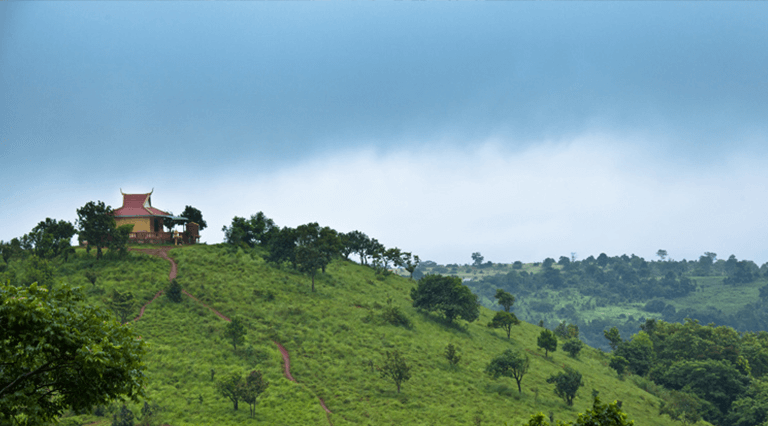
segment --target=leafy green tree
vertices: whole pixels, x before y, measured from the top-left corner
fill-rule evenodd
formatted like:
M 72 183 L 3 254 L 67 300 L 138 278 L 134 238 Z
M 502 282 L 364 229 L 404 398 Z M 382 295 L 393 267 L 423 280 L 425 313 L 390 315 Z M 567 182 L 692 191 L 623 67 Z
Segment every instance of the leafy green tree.
M 243 396 L 243 389 L 242 378 L 240 374 L 234 373 L 224 379 L 216 382 L 216 389 L 218 393 L 230 400 L 233 404 L 233 409 L 237 412 L 239 402 Z
M 59 416 L 67 409 L 81 411 L 125 397 L 137 402 L 143 396 L 146 383 L 143 360 L 145 349 L 144 341 L 129 327 L 120 326 L 109 313 L 86 302 L 80 291 L 65 284 L 50 290 L 36 284 L 26 287 L 16 287 L 4 282 L 0 287 L 0 344 L 0 423 L 7 421 L 17 424 L 44 424 Z
M 13 238 L 11 241 L 7 242 L 0 241 L 0 252 L 2 253 L 2 257 L 5 263 L 8 263 L 12 258 L 19 257 L 23 255 L 24 251 L 18 238 Z
M 583 386 L 582 375 L 576 370 L 570 367 L 566 366 L 564 370 L 555 375 L 550 376 L 547 380 L 547 383 L 555 384 L 555 391 L 556 395 L 564 400 L 568 406 L 573 406 L 573 401 L 580 387 Z
M 512 266 L 513 269 L 515 270 L 519 270 L 523 268 L 523 265 L 521 261 L 515 261 Z
M 237 345 L 244 343 L 244 337 L 246 333 L 245 327 L 241 318 L 240 317 L 236 317 L 226 324 L 224 332 L 224 337 L 228 339 L 233 345 L 233 348 L 236 352 L 237 348 Z
M 488 327 L 493 328 L 501 328 L 506 332 L 508 339 L 510 338 L 512 326 L 519 325 L 520 322 L 514 313 L 507 312 L 503 311 L 497 311 L 494 316 L 492 320 L 488 325 Z
M 134 225 L 132 224 L 126 224 L 120 226 L 113 230 L 111 239 L 108 242 L 107 246 L 111 252 L 123 257 L 127 254 L 127 245 L 130 239 L 130 233 L 132 232 Z
M 461 357 L 458 352 L 457 347 L 450 343 L 446 348 L 444 355 L 448 361 L 451 366 L 455 367 L 461 361 Z
M 577 325 L 573 324 L 567 324 L 566 321 L 562 321 L 554 330 L 555 335 L 563 339 L 579 338 L 579 329 Z
M 409 380 L 412 377 L 410 372 L 411 368 L 407 363 L 398 350 L 395 350 L 391 352 L 387 351 L 386 354 L 386 359 L 380 370 L 380 374 L 382 378 L 394 380 L 397 388 L 397 392 L 400 393 L 402 383 Z
M 249 219 L 237 216 L 233 218 L 230 227 L 222 227 L 225 242 L 234 245 L 245 244 L 252 248 L 258 245 L 267 245 L 269 242 L 269 238 L 272 229 L 276 228 L 274 221 L 266 217 L 263 212 L 258 212 L 257 214 L 251 215 Z
M 660 259 L 661 261 L 665 261 L 668 255 L 668 254 L 667 250 L 661 249 L 659 249 L 656 253 L 656 254 Z
M 77 223 L 80 239 L 88 242 L 88 251 L 91 246 L 95 246 L 97 250 L 97 259 L 101 259 L 102 255 L 102 247 L 106 247 L 113 236 L 116 225 L 113 215 L 113 209 L 101 201 L 95 203 L 91 201 L 86 204 L 77 210 L 78 218 Z
M 500 376 L 510 377 L 515 379 L 518 387 L 519 393 L 522 394 L 521 383 L 529 368 L 529 359 L 527 355 L 517 350 L 507 349 L 503 353 L 492 360 L 486 368 L 486 373 L 496 378 Z
M 63 220 L 57 221 L 55 219 L 47 218 L 37 224 L 28 235 L 29 240 L 34 247 L 34 253 L 39 257 L 46 259 L 50 259 L 63 254 L 67 256 L 71 250 L 70 242 L 72 238 L 77 232 L 74 226 L 69 222 Z
M 555 352 L 557 349 L 557 338 L 553 332 L 547 329 L 543 329 L 537 339 L 537 346 L 545 350 L 545 357 L 548 357 L 548 352 Z
M 562 347 L 564 351 L 568 353 L 572 358 L 577 358 L 584 345 L 580 339 L 576 338 L 571 338 L 565 341 Z
M 684 425 L 692 425 L 701 420 L 701 412 L 703 408 L 703 401 L 694 395 L 687 393 L 672 390 L 663 395 L 659 412 L 660 415 L 666 414 L 672 419 L 680 422 Z M 737 421 L 728 424 L 735 426 L 757 425 L 761 423 L 757 422 L 751 422 L 739 424 L 739 420 L 733 419 Z
M 462 284 L 461 279 L 454 277 L 428 274 L 419 280 L 416 288 L 411 289 L 411 295 L 414 307 L 442 313 L 450 324 L 457 316 L 471 323 L 479 317 L 479 306 L 478 297 L 466 286 Z
M 620 333 L 617 327 L 613 326 L 608 330 L 604 330 L 604 336 L 609 342 L 611 349 L 615 351 L 619 345 L 623 342 L 623 340 L 620 335 Z
M 403 253 L 402 263 L 403 263 L 405 270 L 409 272 L 409 279 L 413 279 L 413 275 L 415 271 L 418 267 L 420 263 L 420 259 L 418 255 L 413 255 L 408 252 Z
M 309 223 L 296 228 L 296 237 L 295 257 L 299 270 L 309 275 L 312 281 L 312 291 L 315 292 L 315 277 L 319 269 L 324 270 L 326 266 L 331 260 L 331 256 L 333 252 L 335 243 L 331 241 L 338 238 L 334 235 L 329 235 L 321 229 L 317 223 Z
M 480 252 L 473 252 L 471 256 L 473 263 L 474 266 L 481 266 L 483 262 L 484 258 L 481 254 Z
M 499 305 L 503 307 L 505 312 L 510 312 L 511 307 L 515 302 L 515 296 L 501 289 L 497 289 L 494 297 Z
M 93 270 L 89 269 L 84 272 L 84 275 L 89 282 L 94 286 L 95 286 L 98 278 L 98 274 Z
M 632 373 L 643 376 L 648 374 L 656 359 L 656 355 L 653 343 L 648 335 L 645 331 L 641 331 L 634 335 L 631 341 L 621 343 L 613 353 L 624 358 L 629 362 L 629 368 Z
M 295 229 L 287 227 L 281 229 L 275 228 L 271 230 L 267 246 L 269 253 L 266 260 L 279 266 L 285 262 L 290 262 L 295 268 L 297 263 L 296 256 L 296 242 L 297 238 Z
M 601 404 L 599 398 L 595 397 L 592 409 L 578 415 L 576 422 L 558 422 L 558 426 L 633 426 L 635 421 L 628 421 L 626 414 L 622 412 L 617 401 L 610 404 Z M 531 416 L 531 419 L 524 426 L 551 426 L 543 412 Z
M 127 323 L 134 311 L 136 302 L 135 302 L 133 294 L 127 290 L 122 292 L 116 289 L 113 289 L 107 301 L 107 305 L 114 311 L 121 324 Z
M 261 372 L 255 370 L 250 372 L 241 388 L 242 400 L 249 405 L 251 419 L 254 418 L 257 401 L 258 396 L 264 392 L 268 388 L 269 383 L 263 379 Z
M 175 303 L 180 303 L 182 299 L 182 287 L 175 278 L 170 283 L 166 291 L 166 296 L 167 294 L 168 299 Z
M 625 357 L 615 355 L 611 357 L 609 364 L 610 367 L 615 370 L 620 377 L 624 375 L 629 365 L 629 362 Z
M 201 211 L 191 206 L 187 205 L 181 215 L 181 217 L 187 218 L 189 222 L 193 222 L 199 225 L 199 230 L 201 231 L 207 227 L 207 223 L 203 218 Z

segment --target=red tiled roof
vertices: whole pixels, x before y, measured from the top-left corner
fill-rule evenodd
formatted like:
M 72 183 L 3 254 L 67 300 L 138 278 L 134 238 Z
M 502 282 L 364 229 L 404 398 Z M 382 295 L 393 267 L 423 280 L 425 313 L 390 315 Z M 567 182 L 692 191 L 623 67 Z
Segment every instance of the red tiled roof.
M 151 193 L 144 194 L 123 194 L 123 206 L 113 212 L 115 217 L 158 216 L 169 216 L 169 213 L 160 210 L 151 206 Z

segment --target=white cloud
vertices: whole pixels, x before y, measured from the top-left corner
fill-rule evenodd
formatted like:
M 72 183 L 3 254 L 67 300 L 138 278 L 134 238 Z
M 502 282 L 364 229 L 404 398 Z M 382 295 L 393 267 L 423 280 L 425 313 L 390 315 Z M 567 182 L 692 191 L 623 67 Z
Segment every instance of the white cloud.
M 576 252 L 579 258 L 604 252 L 610 255 L 635 253 L 650 260 L 658 248 L 664 248 L 676 259 L 697 257 L 706 250 L 764 263 L 768 254 L 762 242 L 768 235 L 768 227 L 763 216 L 767 201 L 761 195 L 768 182 L 768 173 L 757 158 L 734 155 L 703 171 L 689 165 L 678 167 L 668 158 L 657 158 L 644 142 L 596 134 L 570 140 L 541 143 L 522 151 L 511 151 L 498 141 L 485 141 L 470 148 L 442 149 L 437 145 L 382 154 L 367 150 L 335 154 L 267 173 L 235 171 L 230 175 L 210 176 L 203 172 L 121 177 L 124 191 L 147 191 L 155 186 L 154 205 L 179 213 L 187 203 L 201 209 L 210 227 L 202 233 L 209 244 L 222 241 L 221 226 L 228 225 L 233 216 L 248 216 L 261 210 L 283 227 L 315 221 L 344 232 L 359 229 L 390 247 L 395 246 L 442 263 L 470 263 L 470 254 L 477 250 L 493 262 L 535 261 Z M 68 191 L 65 185 L 29 189 L 23 198 L 18 192 L 12 200 L 19 208 L 4 209 L 0 217 L 9 227 L 0 236 L 3 240 L 22 234 L 46 216 L 74 220 L 74 209 L 91 199 L 102 199 L 116 207 L 120 204 L 119 188 L 108 182 L 94 182 Z M 58 193 L 46 201 L 39 195 Z

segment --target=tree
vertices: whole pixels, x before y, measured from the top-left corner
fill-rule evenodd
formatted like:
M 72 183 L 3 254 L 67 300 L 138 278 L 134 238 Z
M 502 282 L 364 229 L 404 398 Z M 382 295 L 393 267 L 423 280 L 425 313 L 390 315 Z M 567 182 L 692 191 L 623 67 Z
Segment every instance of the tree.
M 258 396 L 266 390 L 269 384 L 268 382 L 263 379 L 261 372 L 255 370 L 250 372 L 241 388 L 242 400 L 249 405 L 251 419 L 255 417 L 255 408 Z
M 266 217 L 263 212 L 259 212 L 255 215 L 251 215 L 249 219 L 237 216 L 233 218 L 230 227 L 222 227 L 225 242 L 232 245 L 245 244 L 252 248 L 258 245 L 266 245 L 269 241 L 267 237 L 272 234 L 269 232 L 276 226 L 273 220 Z
M 216 388 L 219 394 L 229 399 L 233 404 L 233 409 L 237 411 L 239 402 L 242 398 L 243 390 L 242 377 L 238 373 L 234 373 L 222 380 L 216 382 Z
M 579 413 L 576 423 L 568 422 L 569 423 L 557 422 L 561 426 L 633 426 L 635 421 L 628 421 L 626 414 L 622 412 L 617 401 L 610 404 L 601 404 L 597 396 L 593 403 L 593 408 L 583 413 Z M 551 426 L 543 413 L 538 413 L 530 417 L 531 418 L 525 426 Z
M 611 349 L 615 351 L 617 348 L 623 341 L 620 335 L 620 333 L 617 327 L 613 326 L 608 330 L 604 330 L 604 336 L 609 342 Z
M 107 301 L 107 305 L 114 311 L 121 324 L 127 323 L 134 311 L 135 305 L 134 295 L 128 290 L 122 292 L 116 289 L 113 289 Z
M 479 317 L 479 305 L 478 298 L 467 286 L 463 285 L 458 277 L 454 277 L 428 274 L 419 280 L 416 288 L 412 288 L 411 295 L 414 307 L 431 311 L 436 311 L 443 314 L 450 324 L 457 316 L 471 323 Z
M 703 401 L 694 395 L 688 393 L 671 390 L 663 396 L 660 407 L 659 414 L 666 414 L 672 419 L 680 422 L 684 425 L 692 425 L 701 420 L 701 413 L 703 406 Z M 739 419 L 730 419 L 735 420 L 727 424 L 737 426 L 744 417 L 739 415 Z M 755 425 L 763 422 L 750 422 L 748 421 L 739 426 Z
M 453 344 L 449 344 L 446 348 L 445 354 L 444 355 L 449 362 L 454 368 L 461 361 L 461 357 L 458 353 L 457 348 Z
M 569 338 L 563 345 L 563 350 L 569 354 L 572 358 L 577 358 L 579 354 L 583 347 L 583 343 L 580 339 L 576 338 Z
M 310 275 L 312 282 L 312 291 L 315 292 L 315 276 L 319 269 L 325 270 L 326 265 L 331 261 L 331 257 L 334 252 L 338 252 L 335 241 L 339 241 L 336 236 L 320 228 L 317 223 L 309 223 L 296 228 L 296 237 L 295 257 L 299 270 Z
M 629 365 L 629 361 L 625 358 L 621 356 L 613 355 L 610 360 L 609 366 L 615 370 L 620 377 L 624 375 Z
M 503 307 L 506 312 L 509 312 L 511 308 L 515 301 L 515 296 L 501 289 L 497 289 L 494 297 L 499 305 Z
M 122 326 L 106 311 L 86 302 L 78 289 L 72 289 L 66 284 L 50 290 L 36 284 L 26 287 L 16 287 L 4 282 L 0 287 L 0 352 L 0 424 L 5 420 L 20 424 L 44 424 L 59 416 L 67 409 L 81 411 L 125 397 L 137 402 L 143 396 L 146 383 L 143 360 L 146 344 L 131 328 Z
M 492 360 L 486 369 L 486 373 L 496 378 L 499 376 L 511 377 L 515 379 L 518 387 L 519 393 L 522 394 L 521 385 L 523 378 L 527 372 L 529 367 L 529 359 L 527 355 L 517 350 L 507 349 L 503 353 Z
M 170 282 L 168 289 L 167 288 L 166 292 L 168 299 L 175 303 L 180 303 L 182 299 L 182 288 L 175 278 Z
M 95 203 L 91 201 L 86 204 L 77 210 L 78 217 L 77 224 L 80 235 L 80 239 L 88 242 L 88 247 L 92 246 L 96 246 L 97 250 L 97 259 L 101 259 L 102 255 L 102 247 L 106 246 L 111 238 L 116 227 L 112 208 L 101 201 Z
M 203 218 L 201 211 L 191 206 L 187 205 L 181 215 L 181 217 L 187 218 L 189 222 L 193 222 L 199 225 L 199 230 L 201 231 L 207 227 L 207 224 Z
M 572 338 L 578 338 L 579 334 L 579 330 L 578 326 L 574 324 L 569 324 L 565 322 L 567 321 L 562 321 L 554 330 L 555 335 L 561 338 L 566 340 Z
M 224 332 L 224 336 L 233 344 L 233 348 L 236 352 L 238 344 L 242 344 L 244 341 L 244 337 L 246 333 L 245 327 L 241 318 L 239 317 L 234 317 L 230 322 L 226 324 Z
M 481 254 L 480 252 L 473 252 L 471 256 L 473 263 L 474 266 L 478 266 L 482 265 L 484 258 Z
M 62 254 L 66 256 L 70 253 L 70 243 L 71 239 L 77 232 L 74 226 L 69 222 L 63 220 L 57 221 L 47 217 L 46 220 L 38 223 L 27 236 L 34 247 L 34 252 L 38 257 L 49 259 Z
M 271 230 L 267 245 L 269 251 L 266 260 L 279 266 L 284 262 L 288 261 L 295 266 L 296 264 L 296 229 L 285 227 L 281 229 L 275 227 Z
M 512 326 L 519 325 L 520 322 L 513 312 L 512 313 L 501 311 L 497 311 L 492 320 L 488 325 L 488 327 L 493 328 L 501 328 L 506 332 L 508 339 L 510 338 Z
M 668 255 L 668 254 L 667 250 L 661 249 L 659 249 L 656 253 L 656 254 L 660 259 L 661 261 L 665 261 Z
M 629 368 L 632 373 L 643 376 L 647 374 L 654 363 L 656 356 L 652 342 L 648 334 L 644 331 L 641 331 L 634 335 L 631 341 L 624 342 L 618 346 L 614 353 L 618 356 L 625 358 L 629 363 Z
M 386 360 L 380 370 L 381 377 L 390 379 L 394 381 L 397 387 L 397 393 L 400 393 L 401 385 L 403 382 L 409 380 L 411 377 L 410 373 L 411 367 L 407 365 L 406 361 L 397 349 L 391 352 L 387 351 L 386 354 Z
M 547 380 L 547 383 L 555 383 L 555 391 L 556 395 L 564 400 L 568 406 L 572 406 L 575 397 L 579 388 L 583 386 L 582 375 L 573 368 L 566 366 L 564 370 L 555 375 L 550 376 Z
M 545 350 L 545 357 L 547 357 L 549 352 L 555 352 L 557 349 L 557 339 L 554 333 L 547 329 L 543 329 L 537 339 L 537 346 Z
M 134 225 L 132 224 L 126 224 L 120 226 L 113 230 L 112 235 L 107 244 L 107 246 L 112 253 L 117 253 L 121 256 L 125 256 L 127 253 L 127 245 L 130 239 L 130 233 L 132 232 Z
M 409 279 L 413 279 L 413 273 L 418 267 L 420 263 L 420 259 L 418 255 L 413 255 L 408 252 L 403 253 L 402 262 L 404 266 L 405 270 L 409 272 Z

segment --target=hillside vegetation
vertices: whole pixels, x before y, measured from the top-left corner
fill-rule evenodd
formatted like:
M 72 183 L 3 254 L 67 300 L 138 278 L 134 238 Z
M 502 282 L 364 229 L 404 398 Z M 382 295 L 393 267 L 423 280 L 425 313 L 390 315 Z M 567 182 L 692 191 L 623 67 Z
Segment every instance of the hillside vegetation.
M 592 405 L 593 390 L 605 401 L 621 400 L 624 412 L 639 425 L 675 425 L 668 416 L 659 416 L 660 399 L 638 387 L 632 378 L 622 380 L 608 365 L 611 357 L 599 350 L 586 347 L 576 359 L 559 350 L 546 357 L 536 343 L 542 328 L 525 322 L 512 328 L 510 340 L 504 331 L 486 327 L 494 312 L 482 307 L 478 321 L 447 324 L 441 317 L 414 309 L 409 295 L 416 282 L 391 274 L 385 274 L 347 260 L 335 259 L 315 279 L 316 292 L 311 291 L 311 278 L 287 266 L 277 267 L 265 261 L 265 250 L 230 245 L 200 246 L 183 247 L 169 252 L 178 265 L 178 283 L 201 302 L 230 318 L 241 318 L 246 326 L 245 342 L 235 350 L 223 333 L 227 322 L 187 296 L 176 304 L 163 295 L 147 306 L 141 319 L 131 325 L 149 344 L 146 360 L 148 381 L 148 404 L 127 406 L 139 418 L 143 409 L 156 413 L 143 418 L 150 424 L 190 425 L 269 424 L 425 424 L 457 424 L 520 425 L 537 412 L 551 413 L 556 420 L 573 420 Z M 131 253 L 122 258 L 107 256 L 99 262 L 79 250 L 66 261 L 58 258 L 47 263 L 52 278 L 50 286 L 64 281 L 83 287 L 91 303 L 104 305 L 112 289 L 130 290 L 138 301 L 132 316 L 138 316 L 139 307 L 168 285 L 169 262 L 143 254 Z M 215 382 L 233 373 L 244 375 L 253 370 L 260 370 L 270 385 L 260 397 L 252 420 L 244 403 L 236 412 L 231 402 L 216 392 Z M 510 347 L 522 350 L 530 357 L 530 370 L 523 380 L 521 396 L 513 379 L 493 379 L 484 372 L 491 360 Z M 571 408 L 557 397 L 546 379 L 570 366 L 582 373 L 584 383 Z M 411 367 L 411 379 L 403 383 L 399 394 L 393 381 L 381 378 L 379 371 L 389 351 L 398 350 Z M 96 409 L 108 418 L 86 413 L 64 419 L 71 424 L 109 424 L 118 405 Z M 2 278 L 21 281 L 30 270 L 25 261 L 13 260 L 5 268 Z M 387 324 L 382 313 L 396 306 L 410 321 L 410 327 Z M 275 342 L 281 343 L 291 355 L 291 372 L 299 383 L 290 382 L 283 374 L 283 361 Z M 457 347 L 462 360 L 453 368 L 443 355 L 449 343 Z M 317 398 L 322 398 L 332 413 L 326 415 Z M 86 272 L 97 277 L 93 285 Z

